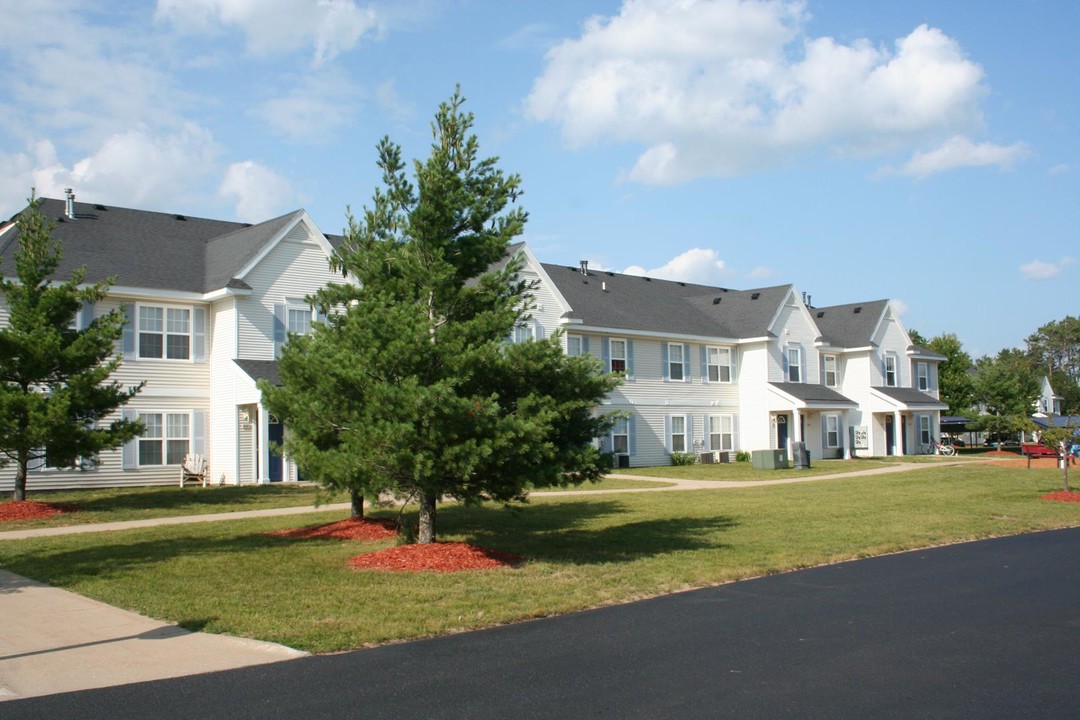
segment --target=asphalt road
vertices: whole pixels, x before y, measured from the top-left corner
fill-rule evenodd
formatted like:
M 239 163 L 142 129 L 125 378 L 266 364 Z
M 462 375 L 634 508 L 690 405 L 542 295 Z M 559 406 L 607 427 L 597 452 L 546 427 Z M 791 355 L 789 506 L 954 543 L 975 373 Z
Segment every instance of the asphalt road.
M 230 718 L 602 718 L 732 717 L 747 718 L 1068 718 L 1080 715 L 1080 528 L 931 549 L 785 574 L 631 604 L 448 637 L 185 678 L 7 702 L 0 705 L 2 718 Z

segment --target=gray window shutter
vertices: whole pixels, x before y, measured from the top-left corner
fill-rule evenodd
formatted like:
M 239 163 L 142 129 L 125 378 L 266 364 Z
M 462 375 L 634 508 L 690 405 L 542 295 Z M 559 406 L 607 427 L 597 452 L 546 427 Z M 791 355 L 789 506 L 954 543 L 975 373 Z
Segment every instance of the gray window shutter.
M 700 439 L 702 448 L 707 449 L 708 440 L 706 424 L 708 416 L 704 415 L 698 415 L 699 423 L 701 428 L 702 436 Z
M 670 453 L 672 449 L 671 446 L 671 428 L 672 424 L 670 415 L 665 415 L 664 420 L 664 448 Z
M 700 364 L 701 382 L 705 383 L 709 382 L 707 345 L 700 345 Z
M 279 357 L 281 349 L 287 339 L 286 328 L 286 307 L 284 303 L 275 303 L 273 307 L 273 312 L 274 318 L 273 322 L 274 348 L 274 358 Z
M 605 372 L 611 372 L 610 353 L 610 345 L 608 337 L 601 338 L 601 358 Z
M 684 344 L 683 348 L 684 382 L 691 382 L 692 378 L 691 363 L 691 357 L 690 352 L 691 346 L 688 344 Z
M 133 360 L 136 358 L 135 339 L 136 332 L 134 306 L 133 304 L 126 304 L 124 307 L 125 323 L 123 329 L 121 342 L 123 359 L 128 360 Z
M 122 445 L 121 461 L 123 470 L 133 470 L 137 468 L 137 439 L 132 439 Z M 134 410 L 124 409 L 120 412 L 122 420 L 126 420 L 133 421 L 137 419 L 137 415 Z
M 800 360 L 800 382 L 805 383 L 809 382 L 809 376 L 806 352 L 805 347 L 799 346 Z
M 670 380 L 670 375 L 669 352 L 667 343 L 663 342 L 661 345 L 661 353 L 662 375 L 663 380 L 666 381 Z
M 628 452 L 631 456 L 636 455 L 636 412 L 630 415 L 628 422 Z
M 327 313 L 320 308 L 316 306 L 315 311 L 315 322 L 319 324 L 326 324 L 327 318 Z
M 206 362 L 206 309 L 202 307 L 195 307 L 193 310 L 193 341 L 192 345 L 193 359 L 196 362 Z
M 95 310 L 94 303 L 84 303 L 79 313 L 79 317 L 77 323 L 77 329 L 80 331 L 86 330 L 92 323 L 95 317 Z
M 739 355 L 737 347 L 731 347 L 729 354 L 730 370 L 731 382 L 737 382 L 738 376 Z
M 788 357 L 788 350 L 787 346 L 781 347 L 782 359 L 782 367 L 784 375 L 784 382 L 788 381 L 789 364 Z
M 192 451 L 206 458 L 207 437 L 206 430 L 206 411 L 202 410 L 195 410 L 192 415 Z
M 628 339 L 626 342 L 626 354 L 627 380 L 634 380 L 634 346 L 633 341 Z
M 590 345 L 588 336 L 582 336 L 581 341 L 582 354 L 590 354 Z
M 613 446 L 612 432 L 610 431 L 602 437 L 600 444 L 601 448 L 601 452 L 606 453 L 612 452 Z
M 732 416 L 732 447 L 734 451 L 738 451 L 740 449 L 739 440 L 739 416 L 736 414 Z

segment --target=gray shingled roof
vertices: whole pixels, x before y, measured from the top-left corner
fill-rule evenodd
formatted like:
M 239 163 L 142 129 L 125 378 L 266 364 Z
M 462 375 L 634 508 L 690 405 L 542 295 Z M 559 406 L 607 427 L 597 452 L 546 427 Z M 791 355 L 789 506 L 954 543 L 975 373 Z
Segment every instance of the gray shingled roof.
M 744 291 L 593 270 L 584 276 L 577 267 L 543 264 L 544 269 L 572 308 L 568 315 L 588 326 L 726 338 L 762 337 L 781 303 L 793 287 L 786 285 Z
M 234 359 L 233 362 L 250 377 L 256 381 L 262 379 L 266 380 L 272 385 L 277 386 L 281 385 L 279 370 L 278 361 L 255 360 L 243 359 Z
M 88 282 L 96 282 L 114 275 L 119 286 L 204 293 L 227 287 L 244 287 L 244 283 L 233 281 L 234 276 L 257 255 L 270 239 L 302 211 L 295 211 L 257 225 L 75 202 L 75 220 L 64 217 L 64 200 L 45 198 L 40 208 L 44 215 L 57 221 L 52 236 L 63 244 L 63 258 L 56 277 L 67 278 L 75 268 L 86 265 Z M 18 233 L 17 227 L 5 234 L 1 250 L 0 274 L 14 276 L 14 256 Z M 327 236 L 332 245 L 340 244 L 340 239 Z
M 906 388 L 882 386 L 872 388 L 885 395 L 906 405 L 926 405 L 946 407 L 948 405 L 928 394 L 913 388 Z
M 827 403 L 839 406 L 857 407 L 857 403 L 838 392 L 823 385 L 807 383 L 782 383 L 772 382 L 770 385 L 799 400 L 809 403 Z
M 823 339 L 831 346 L 842 348 L 866 347 L 871 343 L 873 334 L 889 300 L 873 301 L 809 309 L 811 315 L 822 333 Z

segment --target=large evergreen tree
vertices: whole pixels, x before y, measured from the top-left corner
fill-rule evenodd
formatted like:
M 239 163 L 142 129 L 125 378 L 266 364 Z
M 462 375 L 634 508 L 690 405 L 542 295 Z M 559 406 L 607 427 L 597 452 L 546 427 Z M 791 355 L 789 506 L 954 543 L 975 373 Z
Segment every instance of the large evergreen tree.
M 938 368 L 939 378 L 939 392 L 941 400 L 949 405 L 949 414 L 954 415 L 963 415 L 970 412 L 974 403 L 974 396 L 972 374 L 973 362 L 969 354 L 963 350 L 962 343 L 956 333 L 943 333 L 930 340 L 926 345 L 931 350 L 946 357 L 946 360 L 940 363 Z
M 611 464 L 591 441 L 611 428 L 611 418 L 595 413 L 600 401 L 620 380 L 601 372 L 594 358 L 564 356 L 557 337 L 508 344 L 516 326 L 528 321 L 530 286 L 516 277 L 522 261 L 510 254 L 509 242 L 522 231 L 528 215 L 519 207 L 510 208 L 520 194 L 520 177 L 499 171 L 495 158 L 480 159 L 471 113 L 462 112 L 463 97 L 458 92 L 436 112 L 430 158 L 412 163 L 415 185 L 409 180 L 399 147 L 386 138 L 377 146 L 383 182 L 359 221 L 350 216 L 345 239 L 331 263 L 351 280 L 319 290 L 313 300 L 329 317 L 310 337 L 291 339 L 280 356 L 281 387 L 261 386 L 267 407 L 290 427 L 283 445 L 309 478 L 369 496 L 388 490 L 419 502 L 419 542 L 435 542 L 437 500 L 445 497 L 467 502 L 523 500 L 530 487 L 581 482 L 599 478 Z
M 141 386 L 126 389 L 108 378 L 120 364 L 115 345 L 121 336 L 124 318 L 118 310 L 94 319 L 87 327 L 76 329 L 76 316 L 84 306 L 102 300 L 111 285 L 111 280 L 82 287 L 86 268 L 77 269 L 62 283 L 53 277 L 62 257 L 62 247 L 52 236 L 53 224 L 43 216 L 32 193 L 28 208 L 17 218 L 18 248 L 14 255 L 17 280 L 0 278 L 0 289 L 8 314 L 8 324 L 0 330 L 0 468 L 14 463 L 16 471 L 13 499 L 25 500 L 29 464 L 43 459 L 50 467 L 67 468 L 95 461 L 101 451 L 115 448 L 140 433 L 141 423 L 125 420 L 101 422 L 141 390 Z

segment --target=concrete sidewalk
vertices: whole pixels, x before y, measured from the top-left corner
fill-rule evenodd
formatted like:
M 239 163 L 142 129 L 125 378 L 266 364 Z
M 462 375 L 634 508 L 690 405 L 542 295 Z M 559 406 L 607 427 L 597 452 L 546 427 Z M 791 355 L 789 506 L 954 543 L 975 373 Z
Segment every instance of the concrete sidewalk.
M 0 570 L 0 613 L 5 627 L 0 635 L 0 701 L 219 671 L 286 660 L 306 656 L 303 652 L 272 643 L 184 630 L 174 625 L 161 622 Z

